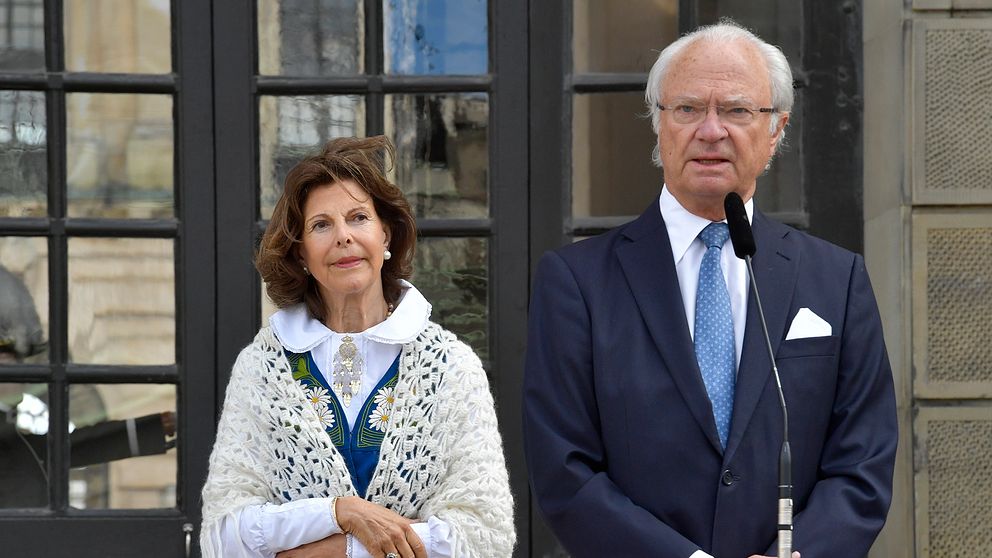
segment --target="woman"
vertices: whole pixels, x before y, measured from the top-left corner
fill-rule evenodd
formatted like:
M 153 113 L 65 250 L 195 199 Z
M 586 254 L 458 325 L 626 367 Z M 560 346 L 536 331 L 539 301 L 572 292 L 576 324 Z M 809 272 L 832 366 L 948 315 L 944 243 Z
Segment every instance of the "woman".
M 384 156 L 394 157 L 392 145 L 382 137 L 340 139 L 329 142 L 320 154 L 304 160 L 290 171 L 255 260 L 271 299 L 281 308 L 240 354 L 232 372 L 204 489 L 201 543 L 204 557 L 385 557 L 510 556 L 514 541 L 511 494 L 492 400 L 484 370 L 477 356 L 451 333 L 429 321 L 431 306 L 410 282 L 416 223 L 400 190 L 383 176 Z

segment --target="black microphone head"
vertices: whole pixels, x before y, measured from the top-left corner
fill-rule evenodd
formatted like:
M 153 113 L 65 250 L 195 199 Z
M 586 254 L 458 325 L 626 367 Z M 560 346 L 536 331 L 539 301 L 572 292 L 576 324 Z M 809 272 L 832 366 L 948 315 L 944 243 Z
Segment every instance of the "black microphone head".
M 733 244 L 734 250 L 737 257 L 743 259 L 754 255 L 756 251 L 755 241 L 742 199 L 736 192 L 731 192 L 726 195 L 724 202 L 725 212 L 729 229 L 730 238 Z

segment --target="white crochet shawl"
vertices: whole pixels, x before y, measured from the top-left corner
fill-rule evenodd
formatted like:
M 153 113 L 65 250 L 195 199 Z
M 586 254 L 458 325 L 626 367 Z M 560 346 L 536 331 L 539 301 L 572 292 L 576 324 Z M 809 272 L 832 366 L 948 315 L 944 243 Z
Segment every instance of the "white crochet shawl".
M 513 505 L 493 402 L 484 370 L 473 351 L 440 326 L 429 322 L 417 338 L 402 347 L 394 407 L 366 498 L 408 518 L 423 519 L 434 516 L 447 522 L 452 528 L 454 557 L 510 557 L 515 539 L 512 511 Z M 314 497 L 356 495 L 347 466 L 325 432 L 298 382 L 293 380 L 284 350 L 269 327 L 262 328 L 252 343 L 241 351 L 232 371 L 203 494 L 203 522 L 200 540 L 204 558 L 226 556 L 219 535 L 219 523 L 247 504 L 278 503 Z

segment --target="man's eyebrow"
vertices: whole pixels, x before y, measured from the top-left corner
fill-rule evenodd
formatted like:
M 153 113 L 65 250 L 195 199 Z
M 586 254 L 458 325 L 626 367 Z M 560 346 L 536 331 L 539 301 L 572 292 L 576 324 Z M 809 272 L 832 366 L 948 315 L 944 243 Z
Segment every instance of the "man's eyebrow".
M 721 104 L 755 104 L 751 98 L 747 96 L 743 95 L 732 95 L 725 98 Z
M 680 95 L 673 98 L 671 102 L 673 104 L 705 104 L 705 102 L 702 98 L 693 96 Z

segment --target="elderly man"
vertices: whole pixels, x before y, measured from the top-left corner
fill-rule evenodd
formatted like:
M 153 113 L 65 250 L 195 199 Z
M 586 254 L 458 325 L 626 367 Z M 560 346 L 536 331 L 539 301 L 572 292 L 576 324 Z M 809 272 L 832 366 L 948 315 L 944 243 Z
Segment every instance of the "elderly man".
M 729 242 L 723 204 L 726 193 L 736 192 L 743 198 L 758 249 L 752 261 L 790 414 L 794 510 L 794 547 L 804 558 L 865 556 L 884 522 L 890 501 L 897 430 L 893 385 L 877 309 L 862 257 L 772 221 L 752 208 L 756 182 L 781 142 L 793 100 L 789 66 L 782 52 L 729 21 L 685 36 L 662 51 L 650 73 L 646 96 L 657 138 L 655 160 L 663 167 L 665 182 L 658 199 L 636 220 L 609 233 L 545 254 L 538 267 L 533 290 L 524 392 L 525 439 L 533 492 L 544 516 L 566 549 L 575 557 L 742 558 L 776 554 L 778 456 L 782 438 L 782 416 L 769 357 L 745 264 L 735 257 Z

